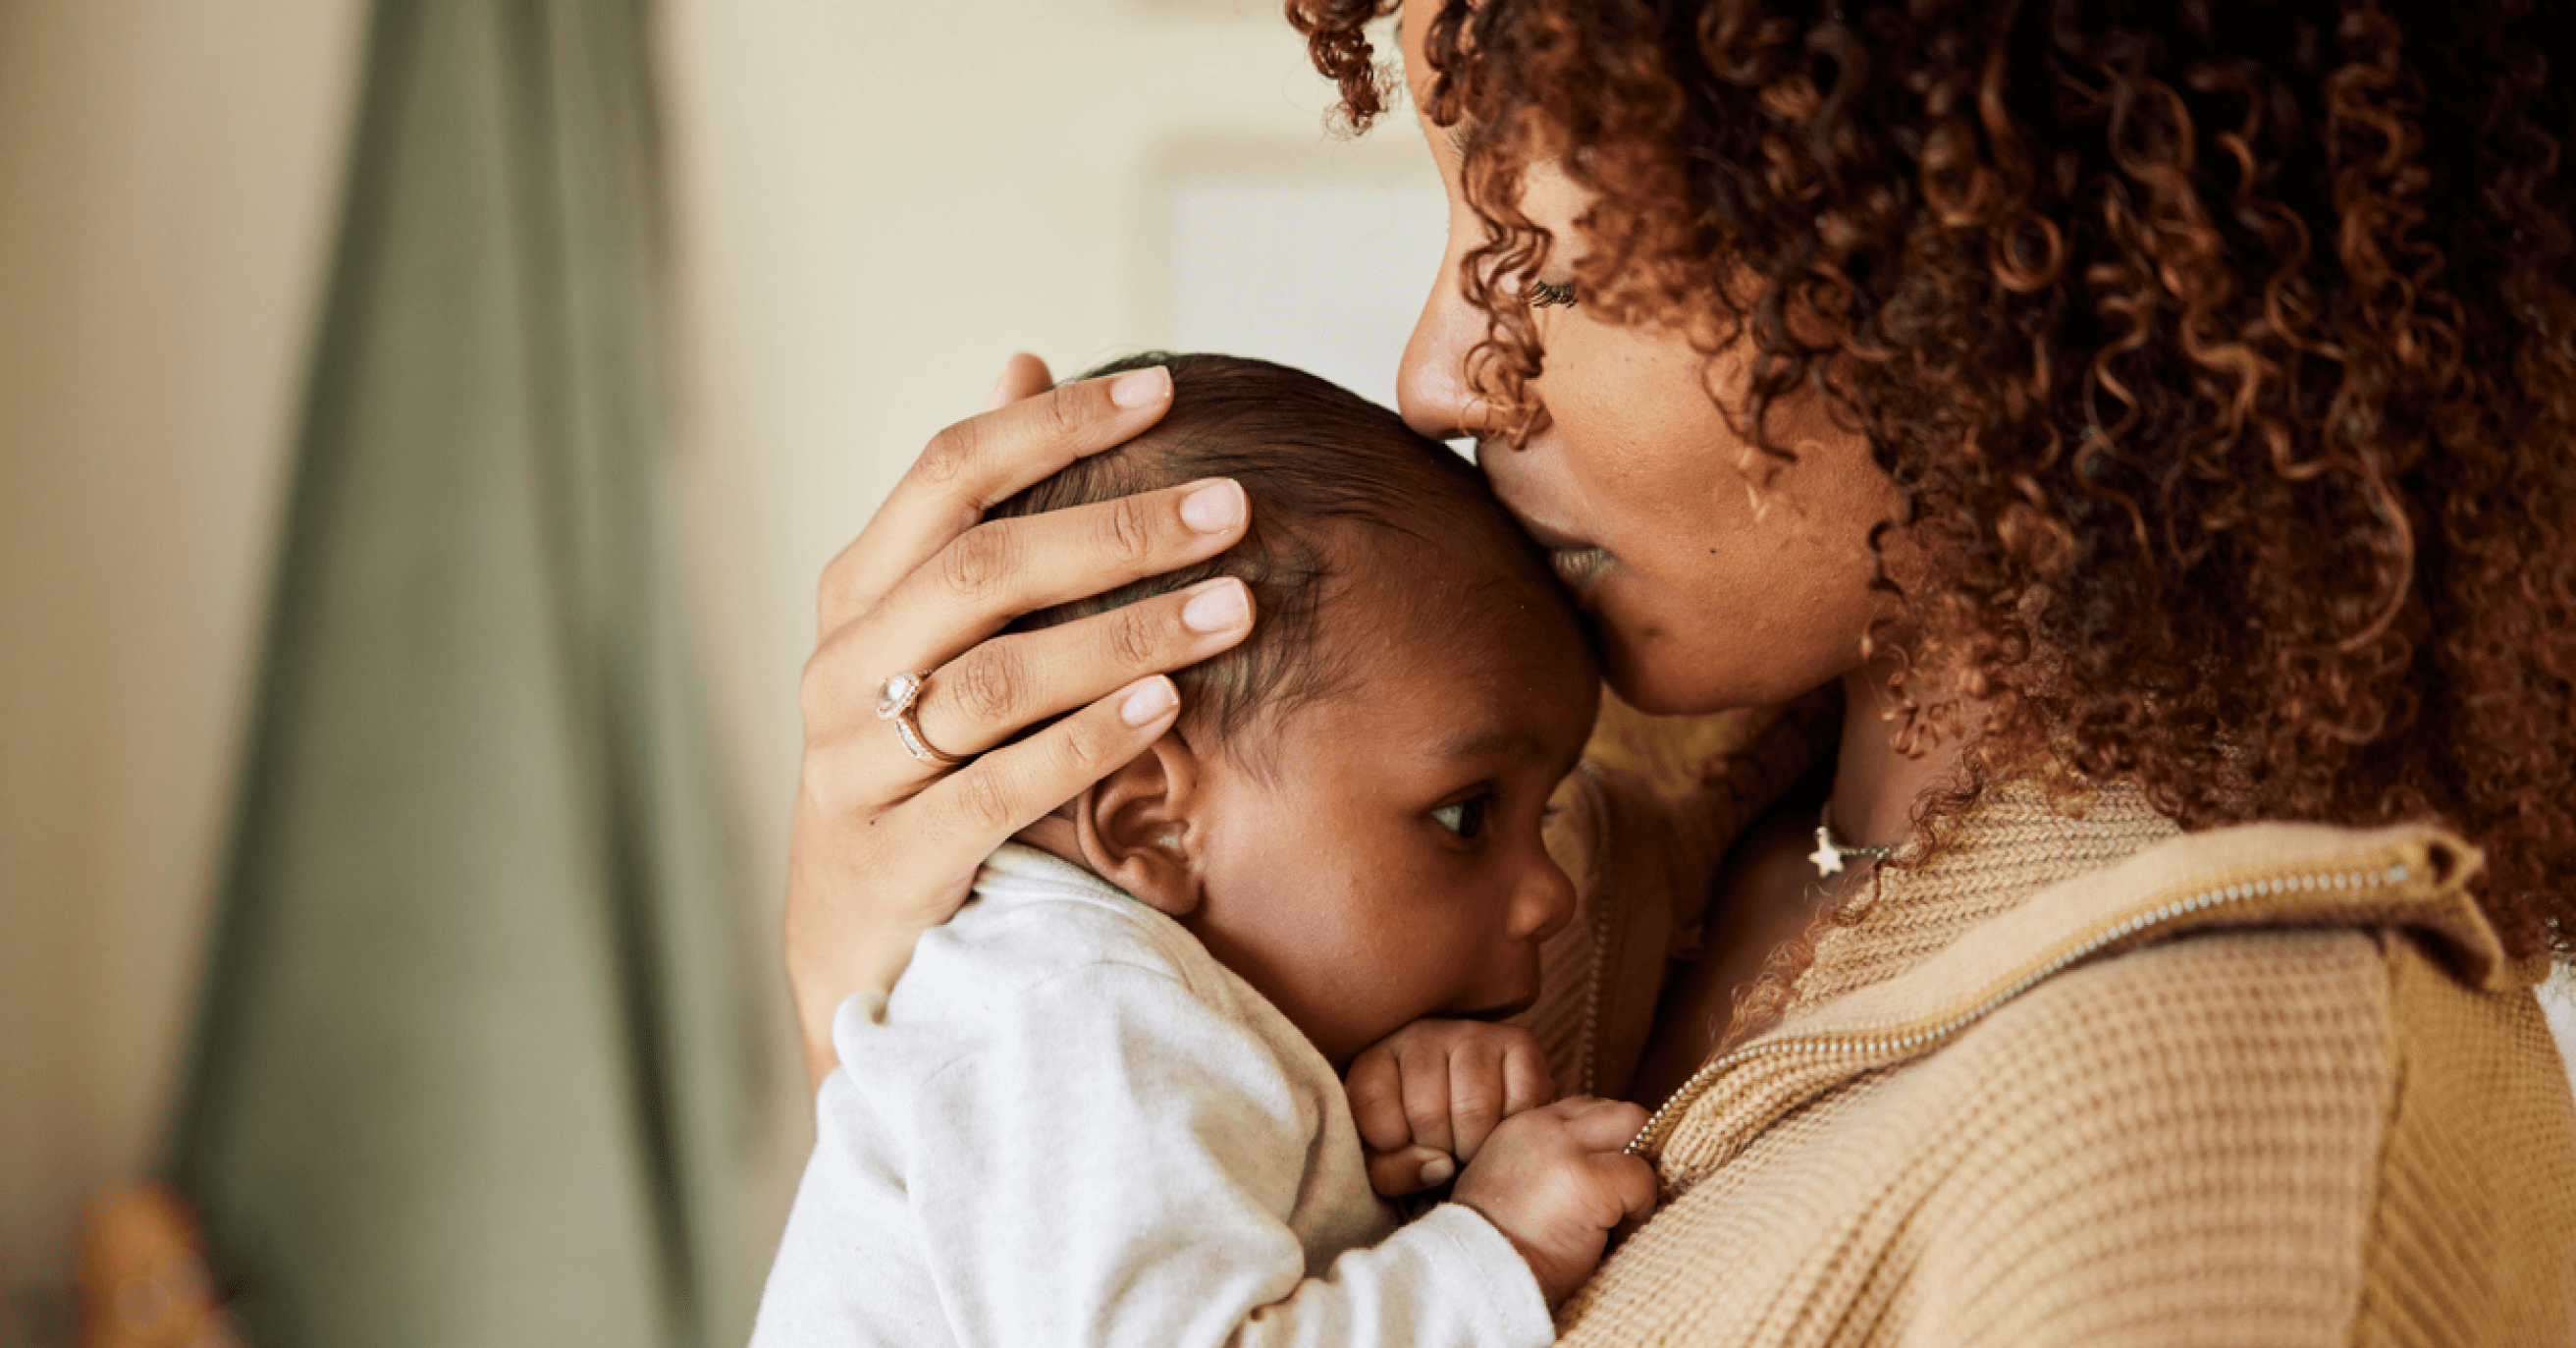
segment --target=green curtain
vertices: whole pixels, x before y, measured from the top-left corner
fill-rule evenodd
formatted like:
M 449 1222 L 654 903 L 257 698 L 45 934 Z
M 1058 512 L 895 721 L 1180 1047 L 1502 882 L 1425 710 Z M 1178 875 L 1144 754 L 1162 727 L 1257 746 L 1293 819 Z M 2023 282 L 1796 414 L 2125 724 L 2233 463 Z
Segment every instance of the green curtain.
M 772 1009 L 761 1002 L 685 636 L 666 493 L 661 209 L 648 5 L 641 0 L 376 0 L 347 196 L 300 442 L 261 692 L 191 1073 L 174 1131 L 173 1177 L 202 1205 L 217 1269 L 261 1348 L 736 1343 L 746 1334 L 763 1254 L 742 1219 Z

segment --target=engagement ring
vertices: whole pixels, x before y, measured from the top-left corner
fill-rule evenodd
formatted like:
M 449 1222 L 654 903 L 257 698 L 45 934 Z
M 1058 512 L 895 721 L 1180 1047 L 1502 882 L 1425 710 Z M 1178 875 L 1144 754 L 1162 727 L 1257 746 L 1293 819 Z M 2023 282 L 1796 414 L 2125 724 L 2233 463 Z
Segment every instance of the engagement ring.
M 939 750 L 928 743 L 919 726 L 915 710 L 924 688 L 926 675 L 900 673 L 886 680 L 876 707 L 878 718 L 890 721 L 905 751 L 917 761 L 944 768 L 958 766 L 967 760 Z

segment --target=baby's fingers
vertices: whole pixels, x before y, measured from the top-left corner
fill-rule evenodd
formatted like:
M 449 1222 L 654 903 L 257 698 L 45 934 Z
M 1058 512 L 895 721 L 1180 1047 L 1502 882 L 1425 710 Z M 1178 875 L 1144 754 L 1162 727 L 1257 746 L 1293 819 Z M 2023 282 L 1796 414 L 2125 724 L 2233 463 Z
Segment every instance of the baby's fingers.
M 1587 1162 L 1599 1187 L 1618 1202 L 1624 1220 L 1636 1219 L 1651 1210 L 1659 1195 L 1658 1181 L 1653 1167 L 1641 1158 L 1621 1152 L 1601 1152 L 1588 1157 Z
M 1401 1053 L 1401 1100 L 1409 1138 L 1415 1144 L 1444 1152 L 1457 1152 L 1457 1142 L 1452 1130 L 1453 1084 L 1452 1064 L 1445 1045 L 1419 1043 L 1407 1045 Z
M 1489 1038 L 1465 1041 L 1451 1051 L 1447 1065 L 1448 1090 L 1445 1115 L 1450 1148 L 1461 1161 L 1470 1161 L 1509 1112 L 1510 1087 L 1508 1055 L 1502 1043 Z
M 1402 1080 L 1396 1057 L 1383 1046 L 1367 1049 L 1355 1058 L 1346 1076 L 1345 1085 L 1357 1131 L 1371 1152 L 1395 1152 L 1405 1148 L 1413 1139 L 1401 1092 Z
M 1572 1097 L 1555 1105 L 1571 1139 L 1586 1150 L 1598 1152 L 1621 1152 L 1643 1127 L 1649 1115 L 1642 1107 L 1628 1102 L 1587 1097 Z
M 1370 1151 L 1365 1163 L 1373 1189 L 1382 1196 L 1390 1198 L 1402 1197 L 1436 1187 L 1454 1178 L 1457 1172 L 1456 1162 L 1447 1154 L 1419 1146 L 1404 1146 L 1391 1151 Z
M 1555 1098 L 1555 1084 L 1542 1051 L 1534 1038 L 1522 1034 L 1509 1042 L 1504 1049 L 1503 1066 L 1506 1116 L 1550 1104 Z

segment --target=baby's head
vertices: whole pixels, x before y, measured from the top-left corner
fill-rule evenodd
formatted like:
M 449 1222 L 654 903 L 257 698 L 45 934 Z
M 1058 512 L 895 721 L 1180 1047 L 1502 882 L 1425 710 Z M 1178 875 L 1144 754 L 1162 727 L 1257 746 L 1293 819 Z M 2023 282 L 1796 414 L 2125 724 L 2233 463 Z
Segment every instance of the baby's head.
M 1201 566 L 1022 620 L 1043 627 L 1224 575 L 1242 578 L 1254 598 L 1254 631 L 1235 650 L 1176 676 L 1185 709 L 1176 729 L 1031 836 L 1183 921 L 1215 955 L 1276 1003 L 1336 1064 L 1409 1021 L 1430 1015 L 1491 1016 L 1523 1006 L 1537 991 L 1538 944 L 1572 915 L 1573 888 L 1541 844 L 1541 823 L 1552 789 L 1577 760 L 1597 709 L 1598 677 L 1574 612 L 1545 564 L 1465 462 L 1385 410 L 1311 375 L 1247 358 L 1152 355 L 1091 372 L 1166 364 L 1175 396 L 1165 420 L 1133 442 L 1076 464 L 996 508 L 993 516 L 1027 515 L 1208 477 L 1233 477 L 1249 496 L 1252 528 L 1237 547 Z

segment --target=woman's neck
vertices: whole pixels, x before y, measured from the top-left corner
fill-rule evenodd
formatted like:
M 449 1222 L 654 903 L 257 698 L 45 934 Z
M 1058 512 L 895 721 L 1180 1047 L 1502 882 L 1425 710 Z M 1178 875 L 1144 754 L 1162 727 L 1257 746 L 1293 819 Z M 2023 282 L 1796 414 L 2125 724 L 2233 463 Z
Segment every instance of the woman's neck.
M 1961 740 L 1951 737 L 1912 757 L 1899 751 L 1894 741 L 1904 722 L 1892 713 L 1893 703 L 1888 692 L 1889 664 L 1873 660 L 1844 676 L 1844 714 L 1827 814 L 1837 840 L 1848 845 L 1885 845 L 1902 843 L 1911 831 L 1913 805 L 1925 791 L 1952 774 L 1960 762 Z M 1978 717 L 1972 705 L 1963 719 L 1973 726 Z

